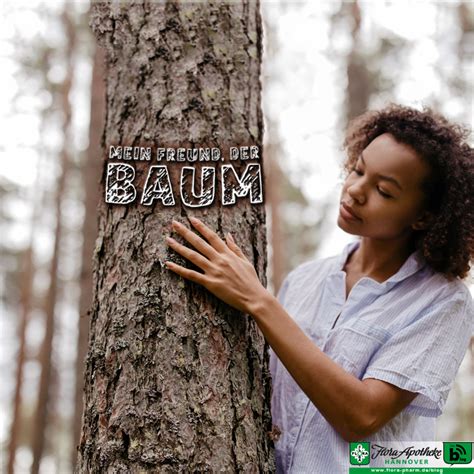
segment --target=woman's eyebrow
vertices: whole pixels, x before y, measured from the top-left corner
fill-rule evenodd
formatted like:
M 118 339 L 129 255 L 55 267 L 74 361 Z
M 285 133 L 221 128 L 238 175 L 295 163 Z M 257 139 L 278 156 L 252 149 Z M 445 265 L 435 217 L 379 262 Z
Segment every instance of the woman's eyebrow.
M 403 190 L 401 186 L 397 180 L 395 178 L 388 176 L 377 174 L 376 175 L 379 179 L 391 182 L 396 186 L 402 191 Z M 360 156 L 361 160 L 365 167 L 366 164 L 363 155 L 362 151 L 359 156 Z

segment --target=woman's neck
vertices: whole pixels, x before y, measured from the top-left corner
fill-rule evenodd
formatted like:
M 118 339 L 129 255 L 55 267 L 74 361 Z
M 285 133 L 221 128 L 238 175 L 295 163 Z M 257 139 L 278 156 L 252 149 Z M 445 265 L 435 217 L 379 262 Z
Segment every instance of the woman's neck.
M 356 274 L 371 276 L 377 280 L 385 280 L 398 271 L 407 259 L 415 250 L 414 242 L 401 242 L 385 241 L 362 237 L 359 247 L 350 255 L 345 267 Z

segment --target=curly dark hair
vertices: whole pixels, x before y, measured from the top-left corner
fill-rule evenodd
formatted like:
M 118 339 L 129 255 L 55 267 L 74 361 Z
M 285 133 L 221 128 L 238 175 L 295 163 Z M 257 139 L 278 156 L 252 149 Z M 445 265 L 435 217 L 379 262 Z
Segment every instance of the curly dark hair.
M 436 271 L 443 273 L 448 279 L 465 278 L 468 274 L 474 253 L 474 208 L 473 204 L 474 158 L 474 150 L 466 141 L 471 131 L 466 125 L 453 123 L 426 105 L 422 111 L 391 102 L 380 110 L 369 110 L 349 122 L 342 148 L 346 150 L 347 157 L 343 165 L 346 175 L 352 170 L 358 157 L 371 141 L 381 134 L 390 133 L 398 142 L 409 146 L 431 166 L 431 175 L 423 184 L 426 210 L 433 213 L 436 217 L 426 229 L 415 231 L 414 236 L 415 248 L 420 250 L 428 264 Z

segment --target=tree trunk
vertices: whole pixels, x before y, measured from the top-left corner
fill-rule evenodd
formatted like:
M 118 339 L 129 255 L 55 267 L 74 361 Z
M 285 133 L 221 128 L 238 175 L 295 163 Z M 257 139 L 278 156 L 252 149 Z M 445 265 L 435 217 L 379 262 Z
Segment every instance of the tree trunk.
M 28 248 L 22 255 L 22 267 L 20 287 L 20 312 L 17 335 L 19 344 L 16 360 L 16 367 L 15 388 L 13 401 L 12 418 L 8 448 L 7 474 L 13 474 L 15 470 L 15 461 L 17 449 L 22 437 L 22 431 L 24 431 L 23 400 L 22 396 L 23 390 L 23 376 L 25 364 L 28 360 L 28 350 L 26 338 L 26 334 L 31 312 L 33 308 L 35 296 L 33 289 L 33 284 L 34 276 L 36 271 L 34 259 L 34 236 L 37 231 L 38 222 L 40 217 L 43 191 L 41 181 L 41 171 L 42 160 L 40 159 L 37 167 L 37 171 L 34 188 L 32 194 L 35 198 L 33 204 L 33 211 L 32 215 Z
M 26 351 L 26 330 L 28 322 L 29 313 L 31 309 L 32 285 L 34 271 L 33 258 L 32 239 L 30 239 L 30 244 L 24 253 L 23 262 L 23 274 L 21 282 L 21 312 L 20 321 L 18 327 L 18 336 L 19 346 L 17 356 L 17 365 L 15 387 L 13 406 L 13 417 L 10 429 L 10 438 L 8 448 L 8 455 L 7 474 L 14 474 L 15 459 L 17 447 L 21 426 L 21 413 L 22 397 L 23 373 Z M 35 220 L 33 217 L 32 227 L 34 230 Z
M 164 244 L 174 218 L 189 226 L 188 217 L 195 214 L 222 237 L 229 231 L 253 263 L 262 282 L 266 285 L 265 205 L 251 204 L 248 197 L 238 198 L 234 206 L 222 206 L 218 200 L 208 207 L 191 208 L 179 202 L 170 208 L 159 203 L 148 207 L 137 202 L 127 205 L 99 204 L 99 234 L 94 256 L 94 292 L 85 380 L 85 406 L 77 472 L 272 472 L 274 467 L 271 437 L 270 390 L 267 344 L 252 319 L 221 302 L 200 286 L 182 279 L 165 268 L 164 261 L 171 258 L 188 265 Z M 106 121 L 103 140 L 106 157 L 110 146 L 219 147 L 225 156 L 229 146 L 262 145 L 263 123 L 260 105 L 261 20 L 257 4 L 159 3 L 123 4 L 93 3 L 91 26 L 106 51 Z M 173 189 L 179 189 L 180 162 L 168 163 Z M 134 162 L 138 181 L 142 183 L 151 163 Z M 236 172 L 242 175 L 246 162 L 233 161 Z M 200 176 L 200 162 L 192 164 Z
M 39 359 L 41 370 L 38 393 L 38 397 L 32 442 L 33 460 L 31 474 L 39 473 L 41 459 L 43 454 L 48 416 L 48 406 L 52 376 L 52 356 L 55 321 L 55 312 L 58 287 L 58 269 L 60 248 L 63 231 L 62 226 L 61 203 L 66 185 L 66 180 L 70 163 L 69 149 L 71 141 L 71 130 L 70 132 L 72 113 L 71 104 L 69 98 L 73 77 L 73 55 L 75 47 L 75 29 L 67 13 L 63 12 L 62 17 L 67 34 L 66 65 L 66 76 L 61 88 L 61 105 L 63 113 L 63 122 L 64 138 L 60 158 L 61 171 L 60 171 L 54 200 L 55 210 L 55 228 L 53 252 L 50 264 L 50 285 L 46 296 L 45 309 L 45 333 L 40 350 Z
M 82 171 L 85 213 L 82 233 L 83 235 L 82 260 L 80 279 L 80 292 L 77 349 L 77 356 L 75 369 L 76 379 L 73 428 L 73 447 L 71 455 L 71 464 L 74 469 L 77 459 L 77 448 L 80 438 L 83 403 L 84 377 L 84 362 L 87 352 L 89 324 L 89 313 L 92 302 L 92 258 L 97 232 L 97 207 L 100 199 L 99 192 L 101 144 L 101 139 L 104 121 L 105 104 L 104 71 L 103 65 L 104 59 L 102 48 L 96 45 L 94 54 L 93 71 L 91 86 L 91 112 L 89 132 L 89 145 Z
M 287 271 L 284 233 L 282 226 L 281 207 L 282 193 L 284 188 L 282 177 L 283 173 L 276 158 L 276 151 L 278 148 L 278 144 L 270 143 L 265 147 L 265 158 L 267 185 L 267 199 L 271 214 L 271 241 L 272 255 L 271 259 L 272 265 L 272 274 L 271 272 L 272 283 L 274 294 L 278 293 Z
M 353 24 L 352 31 L 352 47 L 347 59 L 347 64 L 346 68 L 347 72 L 346 109 L 345 126 L 347 127 L 349 121 L 363 113 L 367 110 L 373 89 L 369 73 L 367 69 L 367 60 L 362 53 L 359 38 L 362 19 L 362 12 L 359 4 L 356 0 L 348 6 L 351 16 Z

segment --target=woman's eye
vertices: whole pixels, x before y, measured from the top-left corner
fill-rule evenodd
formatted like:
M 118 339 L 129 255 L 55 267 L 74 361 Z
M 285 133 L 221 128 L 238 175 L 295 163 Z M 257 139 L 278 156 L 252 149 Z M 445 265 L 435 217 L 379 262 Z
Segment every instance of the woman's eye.
M 383 196 L 385 198 L 391 198 L 391 195 L 388 194 L 384 192 L 379 188 L 378 189 L 379 194 Z
M 363 174 L 361 170 L 360 170 L 355 167 L 353 167 L 352 170 L 353 171 L 358 175 L 361 176 Z

